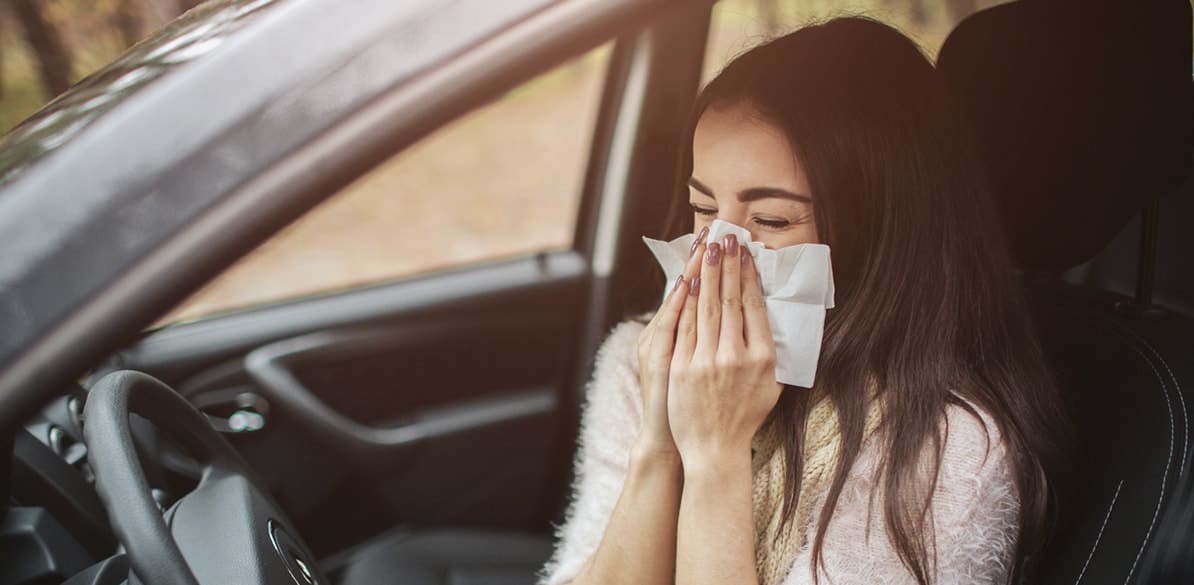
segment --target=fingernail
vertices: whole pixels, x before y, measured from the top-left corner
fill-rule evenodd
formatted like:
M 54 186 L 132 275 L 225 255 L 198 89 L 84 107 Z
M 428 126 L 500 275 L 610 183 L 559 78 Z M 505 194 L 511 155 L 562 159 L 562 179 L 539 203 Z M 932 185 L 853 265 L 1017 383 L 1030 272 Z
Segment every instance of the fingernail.
M 691 281 L 690 288 L 690 292 L 689 290 L 691 296 L 697 296 L 699 289 L 700 281 L 700 277 L 696 275 Z
M 741 257 L 741 263 L 744 265 L 748 263 L 752 258 L 750 253 L 745 251 L 741 254 L 740 259 Z
M 735 234 L 729 234 L 725 236 L 725 254 L 730 257 L 735 257 L 738 253 L 738 242 Z
M 676 280 L 672 290 L 674 292 L 680 289 L 683 284 L 683 275 L 680 275 Z
M 716 242 L 712 242 L 707 247 L 708 254 L 705 261 L 710 265 L 716 265 L 721 261 L 722 249 L 721 245 Z
M 706 225 L 698 234 L 692 245 L 690 249 L 690 257 L 694 254 L 696 250 L 704 240 L 708 233 L 709 228 Z

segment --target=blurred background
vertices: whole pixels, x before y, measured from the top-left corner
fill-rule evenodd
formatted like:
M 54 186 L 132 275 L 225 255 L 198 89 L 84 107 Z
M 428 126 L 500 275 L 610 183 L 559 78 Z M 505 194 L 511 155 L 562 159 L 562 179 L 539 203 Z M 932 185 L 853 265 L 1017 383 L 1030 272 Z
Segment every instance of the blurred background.
M 80 79 L 109 63 L 129 47 L 187 10 L 199 4 L 202 0 L 4 0 L 0 5 L 0 132 L 5 132 Z
M 535 78 L 404 150 L 263 244 L 158 322 L 162 325 L 465 266 L 475 263 L 570 247 L 583 173 L 610 49 L 605 45 Z M 0 133 L 5 133 L 77 81 L 104 67 L 133 45 L 202 2 L 195 0 L 0 0 Z M 866 15 L 894 26 L 919 43 L 928 58 L 934 59 L 946 35 L 965 15 L 1000 2 L 988 0 L 721 0 L 714 8 L 703 76 L 706 81 L 734 56 L 759 43 L 809 23 L 843 15 Z M 215 3 L 243 3 L 252 0 L 209 0 Z

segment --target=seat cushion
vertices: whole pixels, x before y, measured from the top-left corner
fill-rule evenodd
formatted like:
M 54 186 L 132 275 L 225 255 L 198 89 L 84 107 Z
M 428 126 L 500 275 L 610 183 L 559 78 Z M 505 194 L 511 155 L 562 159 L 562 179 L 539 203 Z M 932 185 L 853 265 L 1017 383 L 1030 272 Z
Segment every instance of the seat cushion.
M 531 585 L 535 583 L 538 570 L 545 564 L 551 552 L 551 540 L 545 537 L 505 532 L 465 531 L 439 531 L 417 532 L 402 530 L 380 536 L 329 563 L 325 568 L 333 582 L 342 585 Z

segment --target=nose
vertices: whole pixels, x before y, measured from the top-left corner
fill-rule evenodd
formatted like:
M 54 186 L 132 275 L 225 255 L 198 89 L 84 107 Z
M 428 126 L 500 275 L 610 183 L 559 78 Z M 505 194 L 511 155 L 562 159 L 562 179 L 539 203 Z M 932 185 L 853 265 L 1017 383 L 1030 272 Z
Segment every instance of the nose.
M 718 218 L 725 222 L 735 225 L 744 229 L 750 233 L 752 241 L 758 241 L 759 235 L 748 224 L 748 218 L 742 213 L 734 213 L 719 213 Z

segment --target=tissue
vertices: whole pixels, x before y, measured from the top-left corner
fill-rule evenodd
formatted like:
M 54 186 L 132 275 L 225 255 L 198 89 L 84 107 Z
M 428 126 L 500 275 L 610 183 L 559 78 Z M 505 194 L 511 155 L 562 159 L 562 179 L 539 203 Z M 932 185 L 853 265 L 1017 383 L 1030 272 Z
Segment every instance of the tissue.
M 743 227 L 718 219 L 711 223 L 706 242 L 721 242 L 726 234 L 735 234 L 742 250 L 752 255 L 761 280 L 768 318 L 776 349 L 776 380 L 781 383 L 809 388 L 813 386 L 823 335 L 826 309 L 834 307 L 834 291 L 829 246 L 821 244 L 802 244 L 776 249 L 767 249 L 762 242 L 752 242 L 750 232 Z M 683 272 L 695 234 L 687 234 L 669 242 L 643 237 L 644 241 L 663 269 L 668 283 L 673 283 Z

